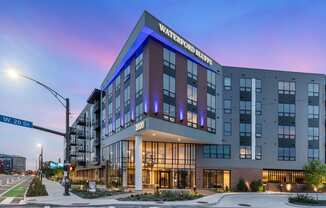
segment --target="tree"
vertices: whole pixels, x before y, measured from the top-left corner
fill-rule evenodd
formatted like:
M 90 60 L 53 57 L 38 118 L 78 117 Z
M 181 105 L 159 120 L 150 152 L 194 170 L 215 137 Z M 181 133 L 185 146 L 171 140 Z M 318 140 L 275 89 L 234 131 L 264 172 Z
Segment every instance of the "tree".
M 324 184 L 322 183 L 325 181 L 326 177 L 326 165 L 321 163 L 319 160 L 314 160 L 309 162 L 304 166 L 304 170 L 305 178 L 306 182 L 313 186 L 316 192 L 316 197 L 318 201 L 318 191 L 322 188 Z

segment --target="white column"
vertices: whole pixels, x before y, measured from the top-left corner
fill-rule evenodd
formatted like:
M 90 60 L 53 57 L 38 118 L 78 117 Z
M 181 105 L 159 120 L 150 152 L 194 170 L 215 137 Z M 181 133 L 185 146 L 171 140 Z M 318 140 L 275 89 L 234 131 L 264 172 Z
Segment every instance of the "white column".
M 141 191 L 142 189 L 142 138 L 140 135 L 136 135 L 135 138 L 135 190 L 137 191 Z
M 255 156 L 256 138 L 256 82 L 255 78 L 252 79 L 251 92 L 251 146 L 252 160 L 255 160 Z

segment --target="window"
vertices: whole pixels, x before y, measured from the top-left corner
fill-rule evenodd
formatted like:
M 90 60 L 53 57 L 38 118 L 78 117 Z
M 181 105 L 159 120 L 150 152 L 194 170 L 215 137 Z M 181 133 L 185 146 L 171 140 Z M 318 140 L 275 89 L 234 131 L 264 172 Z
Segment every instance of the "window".
M 318 119 L 319 117 L 319 106 L 316 106 L 308 105 L 308 118 L 311 119 Z
M 116 95 L 115 102 L 115 112 L 118 113 L 120 112 L 120 107 L 121 109 L 120 102 L 120 93 L 117 97 Z
M 163 52 L 164 66 L 165 66 L 171 69 L 175 69 L 175 53 L 165 48 L 164 47 Z
M 231 122 L 224 122 L 224 136 L 231 136 L 232 134 L 232 129 L 231 124 L 232 126 Z
M 292 161 L 296 160 L 296 155 L 295 148 L 293 147 L 278 147 L 278 160 L 287 161 Z
M 110 86 L 109 84 L 108 91 L 108 99 L 110 100 L 112 96 L 113 92 L 112 87 L 112 83 Z
M 109 121 L 111 117 L 112 120 L 113 108 L 112 102 L 109 102 L 108 107 L 108 117 Z
M 252 81 L 253 80 L 249 78 L 247 79 L 241 78 L 240 81 L 240 91 L 252 92 L 251 91 Z
M 296 136 L 295 131 L 295 126 L 285 126 L 279 125 L 278 128 L 278 138 L 281 139 L 295 139 Z
M 232 89 L 231 84 L 231 78 L 229 77 L 224 77 L 224 90 L 231 90 Z
M 143 103 L 142 102 L 136 105 L 136 121 L 138 121 L 142 120 L 143 116 Z
M 195 106 L 197 105 L 197 88 L 193 86 L 188 84 L 187 87 L 187 103 L 191 104 Z
M 278 116 L 291 117 L 295 117 L 295 104 L 278 104 Z
M 251 135 L 251 124 L 247 123 L 240 123 L 240 136 L 250 137 Z
M 231 114 L 232 112 L 231 104 L 231 100 L 224 100 L 224 113 L 227 114 Z
M 308 149 L 308 160 L 319 160 L 319 149 Z
M 139 55 L 138 56 L 136 59 L 136 71 L 141 70 L 142 69 L 143 61 L 143 53 L 142 53 Z
M 258 145 L 255 147 L 256 152 L 255 150 L 255 159 L 257 160 L 261 160 L 262 158 L 262 146 Z
M 166 120 L 173 122 L 175 122 L 175 106 L 167 103 L 163 103 L 163 118 Z
M 207 83 L 208 87 L 213 88 L 211 89 L 216 89 L 216 76 L 215 72 L 208 70 L 207 71 Z
M 115 91 L 116 93 L 120 93 L 121 82 L 120 81 L 120 75 L 116 77 L 115 82 Z
M 131 123 L 130 120 L 130 112 L 128 108 L 128 111 L 125 111 L 124 116 L 125 127 L 129 127 Z
M 256 124 L 256 136 L 257 138 L 261 138 L 262 136 L 262 124 Z
M 216 109 L 215 110 L 216 106 L 216 99 L 215 95 L 213 95 L 209 93 L 207 93 L 207 110 L 211 112 L 215 113 Z
M 315 140 L 319 140 L 319 128 L 317 127 L 308 127 L 308 140 L 310 141 Z
M 212 144 L 206 144 L 208 145 L 203 145 L 203 154 L 204 158 L 209 158 L 226 159 L 230 159 L 231 157 L 231 145 L 227 144 L 216 144 L 218 145 Z
M 197 80 L 197 64 L 189 60 L 187 60 L 187 75 L 188 77 L 193 79 L 196 80 Z
M 126 109 L 127 107 L 130 103 L 130 86 L 127 86 L 124 90 L 124 105 Z
M 261 86 L 261 80 L 260 79 L 256 79 L 255 83 L 256 85 L 256 92 L 260 93 L 262 91 Z
M 252 158 L 251 147 L 252 146 L 240 146 L 240 159 L 250 159 Z
M 286 94 L 295 95 L 296 88 L 295 87 L 295 82 L 289 82 L 279 81 L 278 84 L 278 93 L 281 94 Z
M 262 106 L 261 102 L 256 102 L 256 115 L 262 115 Z
M 125 82 L 130 79 L 130 66 L 126 67 L 126 69 L 124 71 L 124 82 Z
M 116 117 L 115 126 L 115 132 L 119 132 L 121 129 L 121 125 L 120 116 L 118 116 Z
M 197 128 L 197 113 L 189 111 L 187 111 L 187 125 L 190 127 Z
M 308 96 L 319 96 L 319 84 L 317 83 L 309 83 L 308 86 Z
M 175 77 L 170 76 L 164 73 L 163 76 L 163 94 L 170 97 L 174 98 L 175 96 Z
M 136 98 L 140 96 L 142 96 L 143 92 L 143 74 L 140 74 L 136 79 Z
M 240 101 L 240 114 L 251 114 L 251 102 L 249 101 Z
M 216 131 L 216 122 L 215 118 L 213 118 L 207 117 L 207 122 L 208 132 L 215 133 Z

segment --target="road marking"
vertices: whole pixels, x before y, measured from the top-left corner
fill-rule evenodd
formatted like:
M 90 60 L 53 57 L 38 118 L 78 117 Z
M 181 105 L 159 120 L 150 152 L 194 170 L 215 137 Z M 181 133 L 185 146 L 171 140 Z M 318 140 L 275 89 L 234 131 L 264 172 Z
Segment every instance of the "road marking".
M 0 204 L 10 204 L 11 202 L 15 197 L 6 197 Z
M 26 178 L 25 180 L 23 180 L 18 183 L 10 188 L 6 191 L 0 194 L 0 197 L 4 195 L 11 190 L 17 186 L 21 184 L 27 180 Z

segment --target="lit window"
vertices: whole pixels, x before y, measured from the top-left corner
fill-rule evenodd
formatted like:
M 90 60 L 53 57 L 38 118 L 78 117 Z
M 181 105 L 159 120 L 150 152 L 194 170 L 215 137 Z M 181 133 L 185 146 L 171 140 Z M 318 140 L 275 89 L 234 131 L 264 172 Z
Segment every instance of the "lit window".
M 163 103 L 163 118 L 166 120 L 173 122 L 175 122 L 175 106 L 167 103 Z
M 197 128 L 197 113 L 189 111 L 187 111 L 187 125 L 190 127 Z
M 197 88 L 193 86 L 188 84 L 187 87 L 187 101 L 188 103 L 193 105 L 196 106 L 197 104 Z

